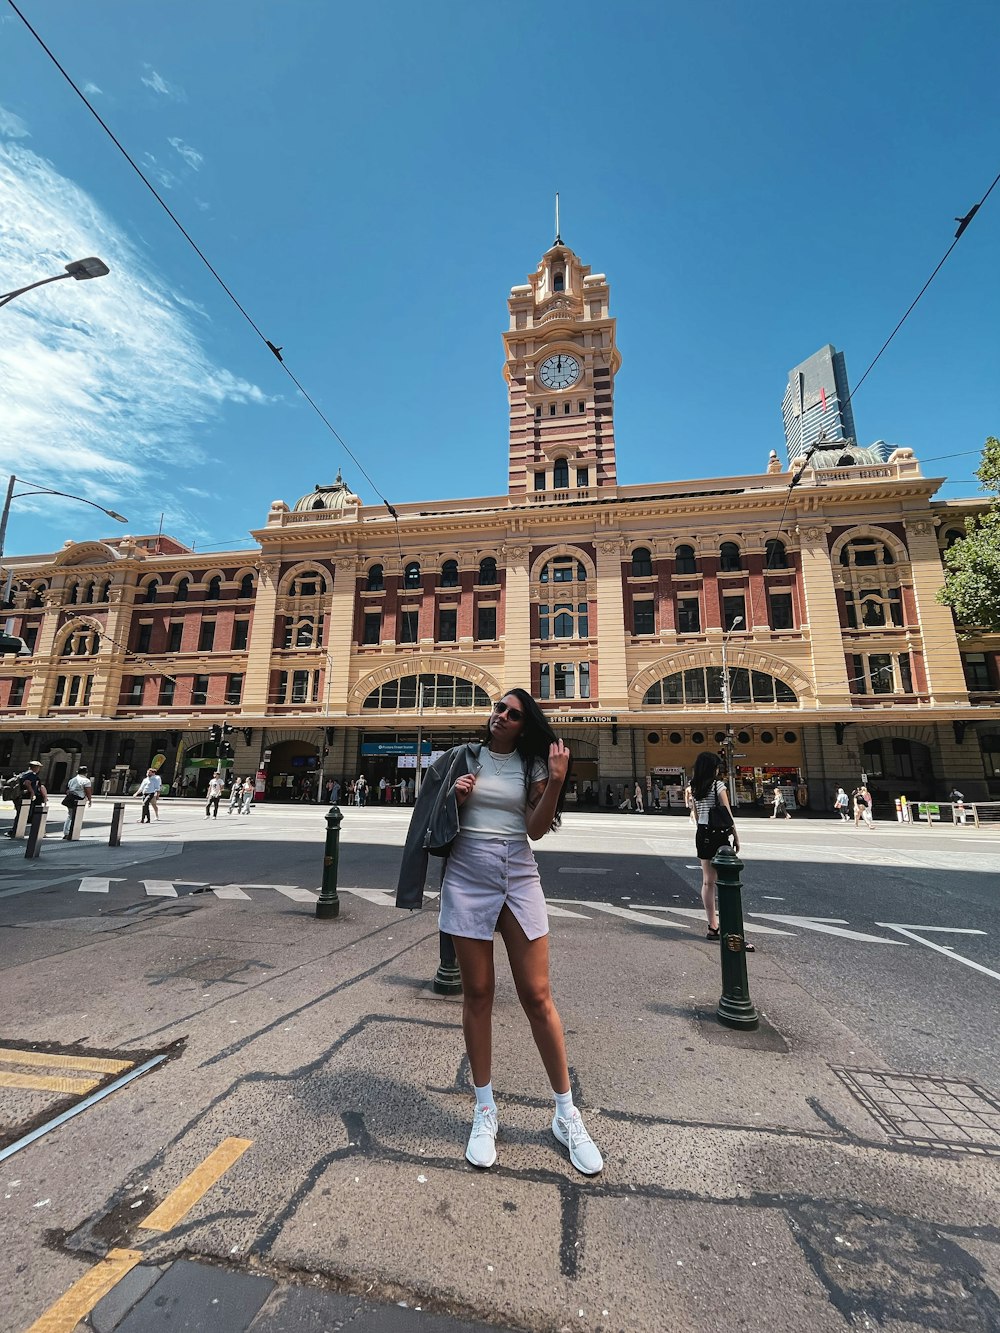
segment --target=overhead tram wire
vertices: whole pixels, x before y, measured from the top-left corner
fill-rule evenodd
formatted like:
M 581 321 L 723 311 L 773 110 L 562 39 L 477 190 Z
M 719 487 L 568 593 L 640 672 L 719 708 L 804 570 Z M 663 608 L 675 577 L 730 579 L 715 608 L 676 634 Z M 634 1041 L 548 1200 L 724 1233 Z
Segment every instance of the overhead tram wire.
M 8 4 L 70 87 L 101 127 L 205 266 L 264 346 L 268 349 L 298 391 L 350 458 L 386 508 L 396 525 L 397 542 L 402 556 L 398 514 L 372 479 L 360 461 L 299 379 L 284 360 L 283 347 L 277 346 L 267 337 L 224 279 L 110 127 L 77 84 L 38 32 L 18 7 L 14 0 L 8 0 Z

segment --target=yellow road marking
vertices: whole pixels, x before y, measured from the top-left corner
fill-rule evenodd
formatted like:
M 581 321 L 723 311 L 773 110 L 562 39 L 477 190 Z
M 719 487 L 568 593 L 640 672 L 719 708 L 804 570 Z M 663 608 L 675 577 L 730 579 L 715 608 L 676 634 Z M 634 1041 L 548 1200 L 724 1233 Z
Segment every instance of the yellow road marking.
M 62 1077 L 15 1073 L 0 1070 L 0 1087 L 5 1087 L 65 1093 L 87 1093 L 99 1086 L 101 1079 L 74 1077 Z
M 53 1068 L 77 1069 L 105 1073 L 114 1073 L 121 1072 L 133 1067 L 134 1061 L 111 1059 L 81 1055 L 60 1055 L 19 1050 L 15 1048 L 0 1047 L 0 1061 L 22 1065 Z
M 163 1231 L 171 1230 L 189 1210 L 222 1176 L 252 1144 L 252 1140 L 230 1137 L 225 1140 L 173 1191 L 164 1200 L 146 1219 L 139 1224 L 141 1228 Z
M 30 1326 L 26 1333 L 72 1333 L 78 1323 L 88 1315 L 96 1305 L 142 1258 L 141 1252 L 134 1250 L 112 1249 L 107 1256 L 85 1274 L 60 1298 Z

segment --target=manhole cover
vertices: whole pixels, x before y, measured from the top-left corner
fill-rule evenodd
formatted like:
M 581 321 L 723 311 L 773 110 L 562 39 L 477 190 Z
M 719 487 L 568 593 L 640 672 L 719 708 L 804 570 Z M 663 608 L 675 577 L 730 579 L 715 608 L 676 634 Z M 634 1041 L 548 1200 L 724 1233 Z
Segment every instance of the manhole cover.
M 894 1140 L 914 1145 L 1000 1156 L 1000 1101 L 978 1085 L 966 1080 L 930 1075 L 831 1067 L 856 1098 Z

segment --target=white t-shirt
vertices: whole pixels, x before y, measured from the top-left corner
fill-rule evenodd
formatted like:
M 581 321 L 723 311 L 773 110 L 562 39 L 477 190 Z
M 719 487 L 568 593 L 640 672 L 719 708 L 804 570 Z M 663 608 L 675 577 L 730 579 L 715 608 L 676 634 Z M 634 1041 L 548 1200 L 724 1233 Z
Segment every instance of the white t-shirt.
M 144 778 L 139 788 L 138 794 L 143 795 L 153 795 L 158 794 L 162 786 L 162 778 L 155 774 Z
M 526 817 L 527 791 L 524 780 L 524 762 L 516 752 L 508 756 L 495 756 L 484 746 L 481 752 L 475 787 L 459 811 L 461 831 L 475 837 L 527 838 Z M 547 767 L 537 758 L 532 764 L 531 783 L 547 780 Z
M 86 775 L 77 774 L 71 779 L 67 785 L 67 794 L 74 796 L 80 801 L 86 800 L 92 788 L 92 780 Z
M 222 795 L 223 788 L 222 783 L 219 779 L 214 778 L 210 780 L 207 792 L 208 798 L 211 799 Z

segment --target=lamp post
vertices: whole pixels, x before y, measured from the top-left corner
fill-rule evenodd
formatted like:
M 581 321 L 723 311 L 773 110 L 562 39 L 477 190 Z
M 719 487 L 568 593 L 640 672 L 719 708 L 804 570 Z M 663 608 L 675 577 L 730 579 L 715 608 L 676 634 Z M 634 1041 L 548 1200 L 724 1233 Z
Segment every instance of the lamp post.
M 328 653 L 324 653 L 325 668 L 324 673 L 324 723 L 321 729 L 320 761 L 319 784 L 317 795 L 317 803 L 321 804 L 325 803 L 325 773 L 326 753 L 328 744 L 330 692 L 332 680 L 332 659 Z
M 127 519 L 115 511 L 86 498 L 54 489 L 41 486 L 11 474 L 8 484 L 3 508 L 0 514 L 0 559 L 3 555 L 6 533 L 11 504 L 13 500 L 27 496 L 42 495 L 51 495 L 66 498 L 86 504 L 97 509 L 118 522 L 127 523 Z M 9 603 L 13 580 L 13 569 L 8 572 L 3 594 L 3 604 Z M 6 623 L 5 635 L 10 637 L 13 618 L 9 617 Z M 15 487 L 18 482 L 31 489 L 16 492 Z
M 722 640 L 722 672 L 723 676 L 722 687 L 724 710 L 726 717 L 726 737 L 725 741 L 730 801 L 733 807 L 737 805 L 733 755 L 735 743 L 729 718 L 731 710 L 731 695 L 727 652 L 729 638 L 738 626 L 744 624 L 744 616 L 736 616 Z
M 0 296 L 0 307 L 29 291 L 47 284 L 72 277 L 76 280 L 85 280 L 107 276 L 110 271 L 105 262 L 95 256 L 65 264 L 65 272 L 32 283 Z

